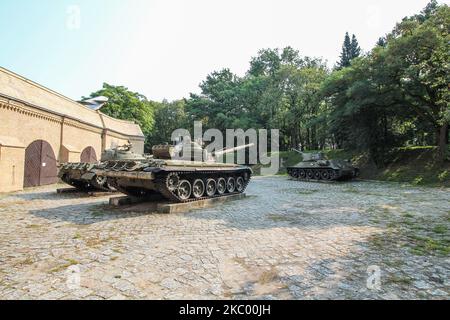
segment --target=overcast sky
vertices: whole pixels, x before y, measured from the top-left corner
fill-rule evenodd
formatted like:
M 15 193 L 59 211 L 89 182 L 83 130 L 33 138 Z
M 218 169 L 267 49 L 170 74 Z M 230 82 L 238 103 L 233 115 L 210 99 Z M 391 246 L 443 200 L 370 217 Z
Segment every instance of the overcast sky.
M 189 92 L 199 92 L 198 85 L 212 71 L 227 67 L 239 75 L 243 75 L 247 69 L 251 57 L 256 55 L 259 49 L 292 46 L 303 55 L 322 57 L 332 66 L 339 56 L 345 32 L 355 33 L 364 51 L 370 50 L 379 37 L 390 31 L 403 17 L 417 13 L 427 4 L 428 0 L 303 0 L 88 0 L 0 0 L 0 65 L 76 100 L 101 88 L 103 82 L 125 86 L 154 100 L 171 100 L 189 96 Z

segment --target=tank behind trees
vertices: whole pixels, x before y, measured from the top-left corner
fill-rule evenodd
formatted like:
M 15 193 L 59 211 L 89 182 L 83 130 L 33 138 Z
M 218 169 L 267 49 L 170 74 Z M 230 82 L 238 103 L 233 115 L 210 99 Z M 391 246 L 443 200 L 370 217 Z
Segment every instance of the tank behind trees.
M 294 149 L 294 150 L 302 155 L 303 160 L 294 166 L 286 168 L 290 177 L 301 180 L 330 181 L 339 181 L 350 180 L 357 177 L 359 174 L 359 169 L 353 166 L 349 160 L 326 159 L 323 153 L 304 153 Z
M 96 167 L 93 171 L 98 176 L 107 177 L 107 184 L 132 197 L 147 198 L 154 196 L 161 196 L 172 202 L 188 202 L 244 192 L 250 180 L 252 172 L 250 168 L 241 165 L 217 162 L 217 156 L 233 152 L 251 146 L 247 145 L 223 150 L 210 154 L 198 144 L 190 141 L 187 149 L 187 143 L 175 145 L 157 145 L 152 148 L 153 156 L 149 159 L 114 162 L 107 162 Z M 185 150 L 184 157 L 178 159 L 174 156 Z M 195 155 L 199 156 L 203 161 L 197 161 Z
M 132 145 L 129 141 L 127 144 L 103 151 L 101 156 L 100 163 L 85 163 L 81 162 L 75 163 L 65 163 L 60 166 L 58 175 L 61 180 L 70 185 L 80 190 L 85 191 L 98 190 L 107 191 L 111 191 L 114 189 L 107 183 L 107 179 L 106 177 L 95 174 L 92 170 L 102 164 L 107 162 L 111 165 L 113 163 L 118 163 L 122 161 L 141 161 L 147 158 L 143 155 L 137 154 L 132 151 Z

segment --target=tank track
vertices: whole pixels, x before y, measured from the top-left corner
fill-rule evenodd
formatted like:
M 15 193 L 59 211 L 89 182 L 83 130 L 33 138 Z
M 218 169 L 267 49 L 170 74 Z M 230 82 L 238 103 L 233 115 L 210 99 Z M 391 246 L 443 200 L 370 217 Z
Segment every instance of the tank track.
M 163 174 L 160 178 L 157 179 L 157 183 L 159 192 L 166 198 L 172 201 L 180 203 L 185 203 L 199 201 L 213 198 L 217 198 L 226 196 L 230 195 L 243 193 L 246 189 L 251 179 L 250 173 L 247 180 L 244 179 L 244 185 L 242 191 L 227 192 L 223 194 L 218 194 L 217 192 L 212 196 L 205 196 L 198 198 L 193 198 L 192 196 L 188 199 L 180 199 L 175 190 L 173 191 L 170 190 L 167 185 L 167 176 L 170 174 L 174 174 L 185 177 L 189 181 L 194 181 L 195 179 L 199 179 L 206 180 L 209 176 L 209 178 L 214 177 L 218 178 L 222 177 L 226 178 L 231 177 L 236 177 L 241 174 L 235 172 L 231 173 L 218 174 L 217 171 L 202 171 L 201 173 L 197 172 L 189 172 L 179 171 L 177 172 L 171 172 Z
M 292 178 L 301 181 L 336 181 L 346 179 L 338 172 L 340 171 L 328 168 L 319 169 L 315 168 L 308 169 L 298 168 L 288 168 L 288 175 Z M 352 179 L 349 176 L 348 179 Z
M 243 193 L 246 189 L 251 179 L 251 173 L 246 171 L 230 172 L 225 172 L 219 173 L 216 171 L 203 171 L 199 172 L 191 171 L 165 171 L 158 173 L 155 182 L 157 191 L 150 190 L 142 191 L 138 188 L 132 189 L 130 188 L 122 187 L 111 181 L 112 186 L 119 191 L 133 197 L 149 197 L 158 193 L 164 198 L 170 201 L 178 203 L 185 203 L 199 201 L 213 198 L 217 198 L 231 195 Z M 244 178 L 244 184 L 241 191 L 228 192 L 227 190 L 224 194 L 217 193 L 217 180 L 220 178 L 228 179 L 230 177 L 236 178 L 240 176 L 244 177 L 246 173 L 247 179 Z M 187 199 L 182 199 L 177 193 L 177 189 L 171 188 L 168 184 L 168 175 L 176 175 L 182 180 L 188 180 L 191 184 L 191 196 Z M 205 190 L 202 197 L 197 198 L 193 197 L 193 182 L 199 178 L 203 181 Z M 206 195 L 206 180 L 213 178 L 216 182 L 216 190 L 214 195 L 210 196 Z
M 81 191 L 86 191 L 84 192 L 96 190 L 103 191 L 114 191 L 114 189 L 108 184 L 106 179 L 102 178 L 95 177 L 89 181 L 75 180 L 70 178 L 70 175 L 66 174 L 64 174 L 61 178 L 61 180 L 67 184 L 72 186 Z

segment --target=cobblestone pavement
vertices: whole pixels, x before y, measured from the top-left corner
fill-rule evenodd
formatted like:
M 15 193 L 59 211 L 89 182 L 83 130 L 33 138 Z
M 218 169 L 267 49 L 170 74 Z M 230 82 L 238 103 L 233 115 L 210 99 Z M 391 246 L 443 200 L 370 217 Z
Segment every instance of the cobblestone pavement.
M 56 195 L 54 185 L 0 196 L 0 298 L 7 299 L 219 299 L 407 299 L 448 299 L 450 291 L 449 278 L 450 189 L 423 188 L 391 183 L 361 181 L 338 184 L 326 184 L 291 181 L 284 177 L 254 178 L 249 186 L 246 199 L 182 214 L 162 215 L 112 209 L 107 206 L 108 197 L 93 198 L 78 194 Z

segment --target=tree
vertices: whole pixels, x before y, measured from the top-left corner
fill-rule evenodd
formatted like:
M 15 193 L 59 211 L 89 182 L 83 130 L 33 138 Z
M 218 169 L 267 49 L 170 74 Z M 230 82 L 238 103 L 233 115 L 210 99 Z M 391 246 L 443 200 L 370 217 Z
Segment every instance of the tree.
M 109 99 L 106 105 L 101 108 L 101 112 L 112 117 L 120 119 L 134 121 L 140 125 L 144 135 L 148 135 L 152 130 L 154 122 L 153 115 L 153 111 L 155 103 L 147 100 L 147 98 L 141 94 L 129 91 L 126 87 L 120 86 L 115 86 L 104 83 L 103 88 L 95 92 L 91 93 L 89 97 L 83 97 L 82 99 L 84 100 L 95 97 L 104 96 Z
M 336 69 L 340 69 L 351 66 L 350 65 L 352 60 L 355 58 L 359 57 L 361 53 L 361 48 L 360 48 L 357 40 L 355 35 L 353 34 L 351 39 L 348 32 L 346 32 L 344 42 L 342 47 L 342 51 L 340 56 L 340 60 L 337 65 Z
M 188 129 L 191 124 L 188 121 L 188 116 L 185 110 L 186 100 L 179 100 L 171 102 L 164 100 L 164 101 L 155 105 L 154 112 L 154 126 L 147 140 L 147 149 L 150 149 L 154 145 L 162 144 L 171 142 L 171 136 L 173 131 L 180 128 L 184 128 Z
M 436 7 L 432 1 L 420 14 L 405 19 L 388 35 L 383 43 L 377 46 L 365 57 L 355 59 L 351 65 L 334 72 L 324 84 L 323 89 L 324 96 L 332 106 L 330 114 L 330 131 L 342 145 L 369 150 L 375 156 L 385 151 L 385 146 L 402 145 L 409 137 L 404 133 L 418 130 L 427 132 L 434 137 L 443 160 L 448 144 L 450 101 L 448 86 L 450 82 L 449 49 L 450 40 L 449 36 L 450 14 L 448 6 L 444 5 Z
M 351 48 L 350 61 L 355 58 L 359 57 L 361 53 L 361 49 L 355 35 L 354 34 L 352 35 Z
M 437 6 L 436 1 L 431 1 L 421 14 L 405 19 L 397 25 L 392 34 L 388 36 L 388 42 L 385 52 L 387 65 L 392 69 L 394 77 L 390 80 L 395 83 L 403 96 L 404 104 L 414 112 L 420 120 L 429 125 L 435 133 L 436 143 L 439 147 L 441 158 L 444 159 L 448 143 L 450 103 L 450 94 L 448 88 L 450 81 L 450 45 L 450 37 L 449 33 L 450 25 L 450 8 L 446 5 Z

